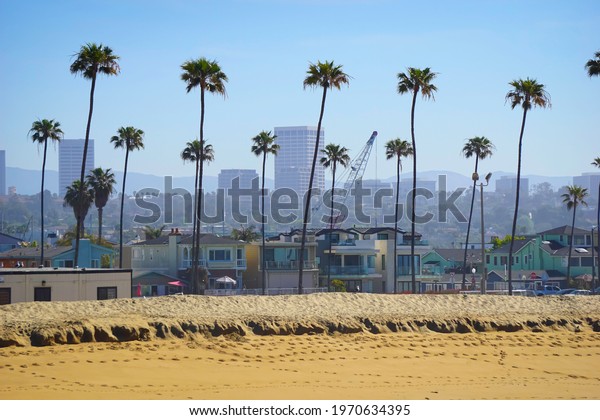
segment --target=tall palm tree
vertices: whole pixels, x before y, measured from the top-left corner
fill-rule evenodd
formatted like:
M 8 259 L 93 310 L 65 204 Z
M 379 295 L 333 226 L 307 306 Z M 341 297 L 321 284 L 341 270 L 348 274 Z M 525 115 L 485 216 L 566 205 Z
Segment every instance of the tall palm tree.
M 119 228 L 120 232 L 119 239 L 119 268 L 122 268 L 123 226 L 124 201 L 129 153 L 136 150 L 143 149 L 144 147 L 143 139 L 144 133 L 141 129 L 137 129 L 131 126 L 127 127 L 120 127 L 117 131 L 118 135 L 112 136 L 109 142 L 113 143 L 115 149 L 120 148 L 124 148 L 126 153 L 125 156 L 125 160 L 121 196 L 120 219 Z
M 430 68 L 421 69 L 409 67 L 406 73 L 402 72 L 397 75 L 398 81 L 397 90 L 399 94 L 412 93 L 411 118 L 411 133 L 412 145 L 413 167 L 413 182 L 411 198 L 411 266 L 412 292 L 416 293 L 416 286 L 415 253 L 415 224 L 416 214 L 415 210 L 416 196 L 414 192 L 416 188 L 417 162 L 417 154 L 414 127 L 414 118 L 416 101 L 419 91 L 424 99 L 434 99 L 434 93 L 438 89 L 432 82 L 438 74 L 431 71 Z
M 40 265 L 44 266 L 44 250 L 45 246 L 44 233 L 44 196 L 45 170 L 47 154 L 47 147 L 48 139 L 58 143 L 63 138 L 63 132 L 58 121 L 44 119 L 33 122 L 31 129 L 29 131 L 32 141 L 38 144 L 38 146 L 43 144 L 44 149 L 43 156 L 41 190 L 41 242 L 41 248 Z
M 514 241 L 518 214 L 520 191 L 521 164 L 522 158 L 522 142 L 526 120 L 527 112 L 533 107 L 537 107 L 544 108 L 551 107 L 550 97 L 543 84 L 539 83 L 534 79 L 522 79 L 514 80 L 509 83 L 512 89 L 506 94 L 506 100 L 511 102 L 511 110 L 520 105 L 523 107 L 523 114 L 518 146 L 518 157 L 516 186 L 515 207 L 512 226 L 508 260 L 508 277 L 509 295 L 512 295 L 512 266 Z
M 307 230 L 314 177 L 319 148 L 322 121 L 324 113 L 327 91 L 334 88 L 341 90 L 342 85 L 349 85 L 350 76 L 343 72 L 342 65 L 337 65 L 332 61 L 319 62 L 319 60 L 316 64 L 310 63 L 303 84 L 304 88 L 310 87 L 314 88 L 321 87 L 323 90 L 319 118 L 317 127 L 316 138 L 307 194 L 303 216 L 303 223 L 299 261 L 299 272 L 298 293 L 303 294 L 302 283 L 304 260 L 304 252 L 306 244 L 306 234 Z
M 252 139 L 253 143 L 251 147 L 251 152 L 258 156 L 262 155 L 262 159 L 261 204 L 261 223 L 262 245 L 261 257 L 262 277 L 262 291 L 265 295 L 266 287 L 266 276 L 265 253 L 265 182 L 265 177 L 266 159 L 269 154 L 276 155 L 280 147 L 275 142 L 277 135 L 272 135 L 270 131 L 262 131 Z
M 63 202 L 63 206 L 68 206 L 72 208 L 76 220 L 80 220 L 83 222 L 79 225 L 80 233 L 80 237 L 84 235 L 85 228 L 83 223 L 94 200 L 94 191 L 85 180 L 82 186 L 79 180 L 74 180 L 70 186 L 67 186 Z
M 396 249 L 397 245 L 398 219 L 399 195 L 399 190 L 400 174 L 402 170 L 402 159 L 413 155 L 414 152 L 411 144 L 408 141 L 397 138 L 387 142 L 385 145 L 386 153 L 386 159 L 390 159 L 397 158 L 396 188 L 396 192 L 394 228 L 394 253 L 393 257 L 394 261 L 394 293 L 397 293 L 397 260 Z M 412 258 L 414 266 L 414 255 Z
M 332 186 L 331 191 L 330 214 L 329 250 L 328 259 L 327 289 L 330 290 L 331 283 L 331 279 L 332 241 L 332 235 L 334 226 L 333 209 L 335 187 L 336 173 L 338 164 L 345 168 L 347 167 L 350 162 L 350 157 L 348 153 L 349 150 L 345 147 L 331 143 L 321 150 L 324 155 L 320 160 L 321 165 L 322 165 L 326 168 L 332 167 Z
M 221 69 L 217 61 L 207 59 L 202 57 L 195 60 L 188 60 L 181 65 L 182 73 L 181 78 L 186 84 L 186 92 L 188 93 L 196 87 L 200 87 L 200 134 L 199 141 L 204 143 L 205 92 L 226 96 L 225 84 L 228 80 L 227 76 Z M 194 244 L 199 241 L 199 236 L 201 229 L 202 190 L 203 180 L 204 147 L 200 148 L 198 188 L 200 192 L 196 191 L 198 195 L 196 212 L 197 222 L 196 236 L 193 236 L 194 250 L 192 261 L 192 275 L 194 279 L 192 283 L 196 284 L 197 266 L 199 258 L 199 250 Z
M 481 136 L 483 137 L 475 137 L 467 140 L 462 150 L 462 153 L 467 159 L 476 156 L 474 173 L 478 173 L 478 166 L 479 160 L 492 156 L 494 147 L 493 143 L 488 138 Z M 470 208 L 467 230 L 465 243 L 465 247 L 463 263 L 462 284 L 462 289 L 466 289 L 466 269 L 468 249 L 469 237 L 472 219 L 477 180 L 474 176 L 473 181 L 473 189 Z
M 121 71 L 118 62 L 119 56 L 115 55 L 110 47 L 101 44 L 89 43 L 80 47 L 80 51 L 74 55 L 75 58 L 70 67 L 71 73 L 75 74 L 80 73 L 86 79 L 91 80 L 91 84 L 89 104 L 89 109 L 83 153 L 79 186 L 83 188 L 84 183 L 86 163 L 94 101 L 94 97 L 97 75 L 102 74 L 109 76 L 116 75 Z M 76 246 L 74 260 L 74 265 L 77 265 L 79 249 L 79 242 L 81 229 L 80 226 L 84 220 L 77 220 L 76 239 Z
M 114 185 L 116 184 L 115 175 L 109 167 L 106 171 L 99 167 L 91 171 L 88 175 L 86 179 L 91 188 L 94 190 L 94 203 L 98 212 L 98 236 L 100 243 L 102 240 L 103 207 L 105 207 L 110 197 L 114 191 Z
M 589 78 L 590 77 L 595 76 L 599 76 L 600 74 L 600 51 L 596 51 L 594 55 L 595 58 L 593 59 L 588 60 L 585 66 L 587 70 Z
M 574 185 L 567 187 L 567 193 L 562 194 L 563 200 L 568 210 L 573 209 L 573 215 L 572 219 L 571 232 L 569 244 L 569 248 L 567 270 L 567 281 L 571 280 L 570 279 L 571 263 L 571 258 L 574 235 L 575 221 L 577 207 L 580 205 L 587 206 L 585 199 L 588 195 L 587 189 L 579 186 Z

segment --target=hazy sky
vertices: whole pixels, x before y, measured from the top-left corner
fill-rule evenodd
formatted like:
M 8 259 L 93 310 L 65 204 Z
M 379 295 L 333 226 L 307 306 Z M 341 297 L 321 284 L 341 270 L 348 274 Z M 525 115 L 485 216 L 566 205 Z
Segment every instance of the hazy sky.
M 179 154 L 186 142 L 199 136 L 199 90 L 187 94 L 180 76 L 182 62 L 204 56 L 218 61 L 229 78 L 226 98 L 207 95 L 205 136 L 214 147 L 216 157 L 205 173 L 216 176 L 221 168 L 260 168 L 260 160 L 250 153 L 251 137 L 280 125 L 317 125 L 321 91 L 304 90 L 302 84 L 309 62 L 335 60 L 352 78 L 349 87 L 329 93 L 324 118 L 325 140 L 349 147 L 352 157 L 360 151 L 374 129 L 380 134 L 365 177 L 389 178 L 396 172 L 393 163 L 385 161 L 384 142 L 396 137 L 410 140 L 410 96 L 397 94 L 397 74 L 409 67 L 429 67 L 438 74 L 435 101 L 418 100 L 416 110 L 416 133 L 420 170 L 445 169 L 470 175 L 474 161 L 466 161 L 459 152 L 467 138 L 486 135 L 497 147 L 493 157 L 482 164 L 482 171 L 516 171 L 517 149 L 522 110 L 512 110 L 505 100 L 510 80 L 531 77 L 544 84 L 552 99 L 552 109 L 536 109 L 529 113 L 524 139 L 523 174 L 572 175 L 594 170 L 589 162 L 600 153 L 600 78 L 589 79 L 583 66 L 600 48 L 600 1 L 498 1 L 302 0 L 172 1 L 130 0 L 42 1 L 0 0 L 0 149 L 6 149 L 7 166 L 41 169 L 42 157 L 26 134 L 36 118 L 58 119 L 67 138 L 84 138 L 88 110 L 90 82 L 68 71 L 74 55 L 85 42 L 108 44 L 120 58 L 121 73 L 118 77 L 98 78 L 91 135 L 95 140 L 96 165 L 121 170 L 125 153 L 114 150 L 108 141 L 120 126 L 132 125 L 145 131 L 145 150 L 130 155 L 129 171 L 172 176 L 193 175 L 193 165 L 182 163 Z M 57 169 L 57 151 L 50 149 L 48 169 Z M 273 162 L 269 162 L 267 176 L 272 177 Z

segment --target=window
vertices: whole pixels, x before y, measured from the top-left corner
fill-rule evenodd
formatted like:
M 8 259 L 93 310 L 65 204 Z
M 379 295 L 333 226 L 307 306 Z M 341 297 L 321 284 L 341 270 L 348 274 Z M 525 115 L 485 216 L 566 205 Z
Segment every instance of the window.
M 524 264 L 527 264 L 528 262 L 528 257 L 526 254 L 524 257 Z
M 386 233 L 378 233 L 377 235 L 377 239 L 380 240 L 387 240 L 388 238 L 388 234 Z
M 382 262 L 381 269 L 384 270 L 386 269 L 386 255 L 382 255 L 382 259 L 381 260 Z
M 490 255 L 486 255 L 486 264 L 490 264 Z
M 243 259 L 243 249 L 239 248 L 238 248 L 236 253 L 237 257 L 237 259 Z
M 375 268 L 375 262 L 376 256 L 374 255 L 371 255 L 367 256 L 367 267 L 370 268 Z
M 411 273 L 410 255 L 397 255 L 397 275 L 410 275 Z M 420 258 L 419 254 L 414 256 L 415 270 L 415 274 L 420 274 Z
M 578 257 L 572 257 L 571 260 L 571 267 L 579 267 L 580 265 L 580 258 Z
M 498 264 L 498 257 L 496 256 L 494 256 L 494 265 L 497 266 Z
M 213 250 L 209 250 L 209 260 L 212 261 L 231 261 L 231 250 L 227 249 L 215 249 Z
M 592 265 L 592 258 L 590 257 L 581 257 L 581 266 L 587 267 L 591 267 Z
M 0 288 L 0 305 L 4 305 L 12 303 L 11 302 L 11 288 Z
M 506 265 L 508 261 L 508 257 L 504 256 L 501 256 L 500 259 L 500 264 L 502 265 Z
M 92 259 L 91 262 L 91 268 L 99 268 L 100 266 L 100 261 L 97 259 Z
M 97 300 L 101 300 L 116 299 L 117 297 L 117 287 L 98 287 L 97 290 Z
M 34 301 L 51 301 L 51 288 L 49 287 L 35 287 L 34 290 Z

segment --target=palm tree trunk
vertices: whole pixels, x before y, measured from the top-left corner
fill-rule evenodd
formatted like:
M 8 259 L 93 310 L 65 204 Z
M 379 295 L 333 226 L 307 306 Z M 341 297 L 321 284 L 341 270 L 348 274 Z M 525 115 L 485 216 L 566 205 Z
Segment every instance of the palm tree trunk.
M 90 101 L 88 118 L 84 146 L 80 179 L 80 188 L 79 195 L 83 196 L 84 185 L 85 171 L 90 132 L 93 110 L 94 95 L 96 80 L 96 71 L 94 71 L 92 78 L 90 93 Z M 74 261 L 74 266 L 78 266 L 79 245 L 83 223 L 82 217 L 77 217 L 76 235 L 76 239 Z
M 567 265 L 567 278 L 566 276 L 567 283 L 570 281 L 571 263 L 572 248 L 573 244 L 574 236 L 574 229 L 577 203 L 574 198 L 573 214 L 570 239 L 569 244 L 568 260 Z
M 326 100 L 327 87 L 325 86 L 323 90 L 322 100 L 320 112 L 317 129 L 316 139 L 312 163 L 306 200 L 304 210 L 303 224 L 299 262 L 299 272 L 298 293 L 303 294 L 303 275 L 304 253 L 306 242 L 306 237 L 308 222 L 310 215 L 310 206 L 314 176 L 316 165 L 319 148 L 320 135 L 322 120 L 324 113 L 325 102 Z
M 194 193 L 193 214 L 193 219 L 192 242 L 192 253 L 191 257 L 192 263 L 192 279 L 196 278 L 197 269 L 194 264 L 194 251 L 196 244 L 195 240 L 197 233 L 197 213 L 198 187 L 199 167 L 199 163 L 198 156 L 196 156 L 195 175 Z M 197 293 L 195 281 L 191 281 L 191 290 L 192 294 Z
M 44 251 L 45 247 L 44 232 L 44 193 L 45 175 L 45 171 L 47 152 L 47 143 L 48 139 L 46 138 L 44 141 L 44 152 L 42 169 L 41 192 L 41 229 L 40 248 L 41 252 L 40 261 L 40 266 L 44 267 Z
M 466 285 L 466 273 L 467 259 L 469 238 L 473 212 L 475 195 L 476 191 L 476 180 L 473 180 L 473 191 L 470 208 L 468 223 L 467 231 L 466 235 L 464 257 L 463 261 L 463 265 L 462 282 L 461 289 L 465 291 Z M 477 173 L 478 169 L 478 163 L 479 155 L 476 156 L 475 168 L 474 172 Z
M 527 109 L 524 108 L 522 123 L 520 133 L 518 149 L 518 160 L 516 186 L 515 207 L 512 226 L 508 260 L 508 286 L 509 295 L 512 295 L 512 264 L 514 241 L 516 230 L 516 226 L 518 214 L 520 191 L 521 162 L 522 158 L 522 140 L 526 121 Z
M 102 242 L 102 223 L 103 209 L 102 207 L 98 207 L 98 236 L 100 246 Z
M 400 166 L 400 157 L 398 156 L 397 166 L 396 187 L 395 213 L 394 233 L 393 256 L 394 267 L 393 280 L 393 289 L 395 295 L 397 292 L 397 254 L 396 256 L 397 250 L 397 228 L 398 220 L 399 188 Z
M 196 213 L 197 223 L 197 228 L 195 238 L 192 239 L 194 244 L 193 249 L 194 253 L 193 264 L 194 269 L 193 276 L 193 281 L 195 285 L 199 286 L 198 272 L 199 256 L 200 253 L 199 246 L 201 231 L 202 205 L 203 197 L 203 175 L 204 153 L 204 143 L 205 145 L 203 133 L 205 106 L 205 92 L 203 87 L 201 85 L 201 104 L 200 127 L 200 143 L 201 147 L 200 152 L 199 177 L 198 184 L 198 196 Z
M 416 287 L 415 257 L 415 225 L 416 211 L 415 207 L 416 199 L 416 193 L 417 158 L 416 144 L 414 130 L 414 114 L 418 89 L 414 91 L 411 109 L 411 133 L 413 153 L 413 182 L 411 196 L 411 259 L 410 264 L 411 270 L 412 292 L 413 294 L 417 292 Z M 395 256 L 395 249 L 394 251 L 394 258 Z
M 266 276 L 265 269 L 266 271 L 265 244 L 265 208 L 264 204 L 265 198 L 265 177 L 266 155 L 266 145 L 263 149 L 262 177 L 262 185 L 261 190 L 262 194 L 261 201 L 262 201 L 261 208 L 261 216 L 262 250 L 261 254 L 262 280 L 262 294 L 264 295 L 266 292 Z
M 129 149 L 129 145 L 127 142 L 126 147 L 126 153 L 123 180 L 121 199 L 120 219 L 120 223 L 119 225 L 120 229 L 119 250 L 119 268 L 123 268 L 122 264 L 123 254 L 123 225 L 124 203 L 125 191 L 127 170 L 128 162 Z
M 333 217 L 334 192 L 335 188 L 336 163 L 334 159 L 333 164 L 333 176 L 331 193 L 330 212 L 330 227 L 329 240 L 328 267 L 327 286 L 327 290 L 330 291 L 331 279 L 331 271 L 332 249 L 332 235 L 334 226 Z

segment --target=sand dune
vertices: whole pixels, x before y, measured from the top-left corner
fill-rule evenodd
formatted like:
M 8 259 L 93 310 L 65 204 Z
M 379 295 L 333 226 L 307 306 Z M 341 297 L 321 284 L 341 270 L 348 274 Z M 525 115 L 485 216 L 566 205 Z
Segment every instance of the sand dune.
M 427 331 L 453 333 L 496 331 L 522 331 L 583 330 L 600 331 L 600 296 L 585 296 L 530 298 L 517 296 L 441 295 L 387 295 L 332 293 L 309 295 L 212 297 L 179 295 L 147 299 L 124 299 L 104 301 L 72 302 L 40 302 L 17 304 L 0 307 L 0 346 L 37 346 L 91 342 L 147 341 L 159 338 L 182 338 L 196 334 L 214 336 L 230 334 L 279 335 L 317 333 L 402 332 L 420 332 Z
M 600 297 L 592 296 L 534 298 L 501 296 L 424 296 L 349 294 L 322 294 L 305 296 L 233 297 L 178 296 L 94 302 L 55 302 L 18 304 L 0 307 L 0 399 L 393 399 L 600 399 Z

